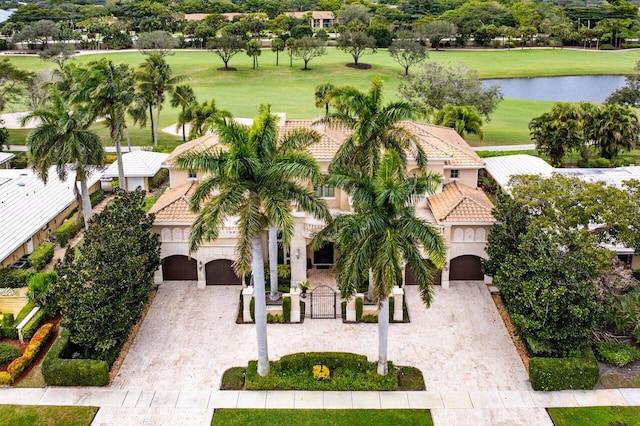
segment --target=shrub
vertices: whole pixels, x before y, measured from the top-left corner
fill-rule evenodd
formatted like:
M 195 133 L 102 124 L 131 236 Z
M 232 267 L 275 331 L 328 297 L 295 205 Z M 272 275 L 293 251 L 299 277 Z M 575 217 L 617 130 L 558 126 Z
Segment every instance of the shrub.
M 357 298 L 356 301 L 356 321 L 358 322 L 362 321 L 363 311 L 364 302 L 362 298 Z
M 15 321 L 13 313 L 4 313 L 2 320 L 2 333 L 4 337 L 11 339 L 17 339 L 17 331 L 14 325 Z
M 426 389 L 424 378 L 422 372 L 418 369 L 414 367 L 400 367 L 397 372 L 398 388 L 399 390 L 408 391 L 422 391 Z
M 23 328 L 22 333 L 23 338 L 27 339 L 31 339 L 34 334 L 44 319 L 45 317 L 45 310 L 39 310 Z
M 601 44 L 600 46 L 600 50 L 612 50 L 614 49 L 613 45 L 607 43 L 605 44 Z
M 636 269 L 632 271 L 632 276 L 636 279 L 640 281 L 640 269 Z
M 5 372 L 0 372 L 0 385 L 5 386 L 9 385 L 13 383 L 13 379 L 11 375 L 9 373 Z
M 241 367 L 233 367 L 226 370 L 223 374 L 220 390 L 243 390 L 244 386 L 245 379 L 246 369 Z
M 24 270 L 9 268 L 0 269 L 0 287 L 19 288 L 27 286 L 29 280 L 33 274 L 33 271 L 28 270 Z
M 291 297 L 284 297 L 283 300 L 282 305 L 284 322 L 290 322 L 291 318 Z
M 0 368 L 7 365 L 17 358 L 21 356 L 20 350 L 16 347 L 12 345 L 4 343 L 0 343 Z
M 169 175 L 169 170 L 164 168 L 163 168 L 158 171 L 158 172 L 149 182 L 150 189 L 153 190 L 161 186 L 167 179 Z
M 52 346 L 42 362 L 42 374 L 47 385 L 70 386 L 104 386 L 108 384 L 109 380 L 109 367 L 107 362 L 103 361 L 84 359 L 62 359 L 61 356 L 66 349 L 69 342 L 69 336 L 67 331 L 64 331 Z
M 595 158 L 591 163 L 593 167 L 598 168 L 609 168 L 611 165 L 610 160 L 609 160 L 605 158 Z
M 11 377 L 11 382 L 21 375 L 24 370 L 29 366 L 47 340 L 51 333 L 53 328 L 53 324 L 49 323 L 42 326 L 34 335 L 21 356 L 10 363 L 7 368 L 7 372 Z
M 618 367 L 622 367 L 640 358 L 640 351 L 635 347 L 621 343 L 611 342 L 603 342 L 594 344 L 594 353 L 597 360 Z
M 250 309 L 249 307 L 251 319 L 255 322 L 255 297 L 253 297 L 250 302 Z
M 76 235 L 81 228 L 81 224 L 76 223 L 75 215 L 62 223 L 54 232 L 55 238 L 63 247 L 67 245 L 68 241 Z
M 530 359 L 529 368 L 529 377 L 534 390 L 551 391 L 575 389 L 593 389 L 597 383 L 599 378 L 599 368 L 594 355 L 591 349 L 587 348 L 583 353 L 583 357 L 571 358 L 545 358 L 535 357 Z
M 267 323 L 285 323 L 284 318 L 282 315 L 267 313 Z
M 377 323 L 378 321 L 378 316 L 372 314 L 362 315 L 362 322 L 367 323 Z
M 53 258 L 54 252 L 54 244 L 51 242 L 46 242 L 42 244 L 29 255 L 28 260 L 29 264 L 37 270 L 40 270 L 46 266 L 49 261 Z
M 314 365 L 312 369 L 312 372 L 314 379 L 319 380 L 325 380 L 330 379 L 330 371 L 326 366 L 322 365 Z
M 90 202 L 92 207 L 94 207 L 104 200 L 105 196 L 105 195 L 104 191 L 100 189 L 91 194 L 90 195 Z
M 51 272 L 34 274 L 29 281 L 28 290 L 26 296 L 29 301 L 41 307 L 47 317 L 52 318 L 57 314 L 57 306 L 52 295 L 51 284 L 57 281 L 58 277 L 57 273 L 55 271 Z
M 493 48 L 501 48 L 502 46 L 502 42 L 499 40 L 494 40 L 492 44 L 493 46 Z

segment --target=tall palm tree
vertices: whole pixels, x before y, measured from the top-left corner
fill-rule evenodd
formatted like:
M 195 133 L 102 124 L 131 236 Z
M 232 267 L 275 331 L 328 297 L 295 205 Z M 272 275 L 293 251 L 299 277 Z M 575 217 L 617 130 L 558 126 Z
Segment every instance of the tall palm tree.
M 407 177 L 401 156 L 395 150 L 387 150 L 384 154 L 379 167 L 372 176 L 348 166 L 337 166 L 329 179 L 329 183 L 353 194 L 354 213 L 338 215 L 330 225 L 314 237 L 313 246 L 318 248 L 328 241 L 333 241 L 340 254 L 335 266 L 337 280 L 343 298 L 350 299 L 358 290 L 358 284 L 370 274 L 373 278 L 373 296 L 379 307 L 378 325 L 379 343 L 378 373 L 384 375 L 388 373 L 387 360 L 388 324 L 389 320 L 388 299 L 394 285 L 402 281 L 402 265 L 403 261 L 414 271 L 424 302 L 428 307 L 431 301 L 432 273 L 428 261 L 423 258 L 422 250 L 438 269 L 443 265 L 446 253 L 444 242 L 440 233 L 431 223 L 415 217 L 411 195 L 433 192 L 439 183 L 439 176 L 431 174 Z
M 325 117 L 329 117 L 329 109 L 331 97 L 333 92 L 336 88 L 333 84 L 329 83 L 319 84 L 315 89 L 314 100 L 314 106 L 317 108 L 325 107 Z
M 134 83 L 134 71 L 126 64 L 115 64 L 110 60 L 103 58 L 96 61 L 89 62 L 87 68 L 81 69 L 78 74 L 79 76 L 75 84 L 72 97 L 73 103 L 80 103 L 86 106 L 94 117 L 104 117 L 106 126 L 110 129 L 110 136 L 115 147 L 118 161 L 118 173 L 120 186 L 124 189 L 125 181 L 122 157 L 121 143 L 126 125 L 126 114 L 127 110 L 135 98 Z
M 380 77 L 373 77 L 371 88 L 366 94 L 355 88 L 348 86 L 338 88 L 332 91 L 331 104 L 337 111 L 329 113 L 327 117 L 321 120 L 334 127 L 350 129 L 351 133 L 340 147 L 333 160 L 329 170 L 339 165 L 350 165 L 361 170 L 367 170 L 370 176 L 377 170 L 383 148 L 396 150 L 406 168 L 408 151 L 412 154 L 420 168 L 424 168 L 426 164 L 426 156 L 421 147 L 417 144 L 415 136 L 401 126 L 399 122 L 414 118 L 418 112 L 416 106 L 406 102 L 391 102 L 384 105 L 382 93 L 383 82 Z
M 69 169 L 76 171 L 76 181 L 80 183 L 80 193 L 74 183 L 74 193 L 78 199 L 78 205 L 82 207 L 86 229 L 88 222 L 92 215 L 92 210 L 86 180 L 91 170 L 104 165 L 104 151 L 99 137 L 89 129 L 93 121 L 93 116 L 82 110 L 74 110 L 56 88 L 52 86 L 48 99 L 48 103 L 43 107 L 32 112 L 23 119 L 23 124 L 32 119 L 37 119 L 42 123 L 30 133 L 27 139 L 27 144 L 31 166 L 43 182 L 47 183 L 50 166 L 56 166 L 56 173 L 61 180 L 65 180 Z
M 607 104 L 598 109 L 592 122 L 586 124 L 586 132 L 590 140 L 592 140 L 600 151 L 600 156 L 613 162 L 621 150 L 630 150 L 640 139 L 640 123 L 636 114 L 631 108 L 615 104 Z
M 177 125 L 181 126 L 188 123 L 191 127 L 188 139 L 192 139 L 203 136 L 208 131 L 215 127 L 216 122 L 219 117 L 230 116 L 228 111 L 218 109 L 214 98 L 209 101 L 205 101 L 201 104 L 196 101 L 191 102 L 179 115 Z
M 263 108 L 251 127 L 244 126 L 228 118 L 216 118 L 215 129 L 222 147 L 215 147 L 207 151 L 186 153 L 177 159 L 176 164 L 180 168 L 204 171 L 207 176 L 196 189 L 190 201 L 191 209 L 199 214 L 192 226 L 189 243 L 190 252 L 194 252 L 206 241 L 215 241 L 228 218 L 237 216 L 239 231 L 234 267 L 239 276 L 253 270 L 255 297 L 255 317 L 258 352 L 258 374 L 265 376 L 269 371 L 266 328 L 266 309 L 262 237 L 268 226 L 274 226 L 281 230 L 283 244 L 289 245 L 293 231 L 292 202 L 317 217 L 329 220 L 330 216 L 324 202 L 311 190 L 300 182 L 317 181 L 320 177 L 320 171 L 316 162 L 309 154 L 296 150 L 287 149 L 290 140 L 298 138 L 285 136 L 278 144 L 277 117 L 269 112 L 268 108 Z M 318 136 L 309 132 L 309 137 L 315 140 Z
M 150 127 L 151 139 L 152 141 L 155 133 L 155 128 L 153 120 L 153 112 L 155 104 L 155 98 L 152 94 L 136 91 L 134 100 L 130 106 L 128 112 L 135 125 L 139 125 L 142 128 L 146 127 L 148 119 L 150 122 Z
M 453 128 L 463 138 L 467 133 L 476 134 L 483 142 L 484 138 L 484 134 L 482 130 L 482 119 L 476 108 L 472 106 L 457 106 L 448 104 L 436 113 L 434 120 L 434 124 Z
M 165 92 L 172 93 L 178 84 L 188 79 L 188 76 L 180 75 L 174 77 L 171 67 L 166 61 L 163 55 L 157 52 L 153 52 L 147 57 L 136 74 L 136 78 L 138 82 L 138 88 L 141 92 L 151 94 L 155 99 L 154 103 L 156 107 L 155 130 L 153 137 L 154 146 L 157 146 L 160 122 L 160 114 L 164 100 Z
M 181 107 L 181 115 L 184 115 L 186 109 L 190 104 L 196 100 L 196 97 L 193 88 L 189 85 L 177 85 L 175 89 L 172 94 L 170 106 L 174 108 Z M 185 122 L 181 123 L 182 131 L 183 142 L 186 141 Z

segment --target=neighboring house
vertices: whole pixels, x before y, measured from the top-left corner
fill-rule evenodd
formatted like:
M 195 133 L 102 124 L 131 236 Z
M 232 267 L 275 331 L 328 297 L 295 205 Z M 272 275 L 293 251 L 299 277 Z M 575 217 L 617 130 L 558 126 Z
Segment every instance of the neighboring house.
M 415 197 L 416 215 L 432 222 L 442 231 L 448 248 L 447 261 L 442 271 L 436 275 L 436 281 L 447 287 L 452 280 L 484 280 L 479 259 L 487 257 L 485 249 L 488 232 L 494 220 L 491 214 L 492 204 L 483 192 L 477 188 L 478 170 L 484 168 L 484 162 L 453 129 L 410 122 L 402 124 L 415 135 L 428 157 L 428 170 L 441 175 L 442 184 L 435 195 Z M 206 243 L 195 253 L 188 253 L 189 228 L 197 216 L 189 208 L 188 201 L 198 183 L 203 177 L 200 173 L 174 168 L 174 159 L 187 151 L 207 149 L 218 146 L 217 135 L 210 134 L 178 146 L 163 164 L 170 169 L 170 187 L 149 211 L 156 214 L 154 229 L 161 237 L 163 265 L 156 275 L 156 281 L 169 280 L 189 280 L 198 282 L 198 287 L 220 284 L 241 284 L 241 278 L 236 276 L 232 269 L 238 228 L 234 219 L 230 219 L 220 233 L 219 239 L 213 243 Z M 306 281 L 308 269 L 328 269 L 334 264 L 336 254 L 331 243 L 314 252 L 309 245 L 314 234 L 324 227 L 324 223 L 305 213 L 294 209 L 294 233 L 290 247 L 279 247 L 279 263 L 291 264 L 292 272 L 291 280 L 295 283 Z M 316 125 L 310 120 L 288 120 L 282 118 L 279 125 L 282 132 L 297 128 L 312 128 L 321 134 L 321 141 L 308 149 L 318 162 L 322 171 L 326 174 L 330 162 L 346 137 L 345 133 L 335 130 L 326 130 L 324 125 Z M 351 212 L 350 196 L 338 189 L 328 186 L 315 187 L 316 192 L 325 199 L 332 214 Z M 405 274 L 406 284 L 415 284 L 415 279 L 408 269 Z M 409 174 L 417 170 L 415 160 L 409 159 Z
M 335 18 L 333 12 L 329 11 L 308 11 L 306 12 L 285 12 L 285 16 L 286 15 L 299 19 L 304 19 L 310 14 L 309 20 L 309 24 L 312 28 L 317 29 L 324 29 L 331 28 L 335 22 Z
M 51 233 L 70 215 L 77 206 L 76 198 L 73 186 L 76 185 L 75 172 L 69 171 L 66 182 L 59 180 L 55 171 L 55 167 L 51 167 L 49 174 L 49 178 L 46 185 L 34 173 L 31 169 L 0 169 L 0 236 L 0 267 L 9 267 L 21 257 L 30 253 L 43 242 L 50 237 Z M 100 172 L 95 172 L 88 178 L 89 193 L 93 192 L 99 188 Z
M 124 187 L 128 190 L 132 191 L 139 187 L 146 191 L 150 191 L 150 180 L 157 175 L 169 154 L 146 151 L 133 151 L 122 155 L 126 184 Z M 118 162 L 116 161 L 109 166 L 102 174 L 103 178 L 104 189 L 110 190 L 110 179 L 118 179 Z
M 15 155 L 11 153 L 1 152 L 0 153 L 0 169 L 9 169 L 10 167 L 10 162 L 14 157 L 15 159 Z

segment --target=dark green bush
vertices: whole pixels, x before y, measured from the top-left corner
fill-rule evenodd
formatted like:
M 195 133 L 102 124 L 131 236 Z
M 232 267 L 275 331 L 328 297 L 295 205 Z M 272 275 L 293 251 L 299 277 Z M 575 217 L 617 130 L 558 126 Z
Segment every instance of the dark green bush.
M 3 268 L 5 269 L 0 269 L 0 287 L 20 288 L 28 285 L 29 279 L 33 276 L 34 272 L 29 270 L 24 270 L 8 268 Z
M 4 367 L 10 363 L 17 358 L 21 356 L 20 350 L 16 347 L 12 345 L 4 343 L 0 343 L 0 368 Z
M 621 343 L 611 342 L 602 342 L 594 344 L 594 353 L 597 360 L 618 367 L 622 367 L 640 358 L 640 351 L 635 347 Z
M 632 271 L 632 276 L 636 279 L 640 281 L 640 269 L 636 269 Z
M 15 321 L 14 315 L 11 313 L 5 313 L 2 318 L 2 334 L 5 338 L 12 339 L 17 339 L 17 331 L 14 325 Z
M 105 196 L 105 194 L 103 190 L 99 189 L 90 195 L 90 202 L 92 207 L 94 207 L 104 200 Z
M 54 253 L 54 243 L 50 242 L 43 243 L 29 255 L 28 259 L 29 265 L 33 267 L 37 270 L 43 269 L 53 257 Z
M 59 242 L 61 246 L 66 246 L 69 240 L 75 236 L 81 228 L 82 224 L 76 224 L 75 215 L 62 223 L 54 232 L 55 238 Z
M 612 50 L 614 49 L 613 45 L 609 44 L 610 43 L 600 44 L 600 50 Z
M 242 367 L 233 367 L 226 370 L 223 374 L 220 390 L 243 390 L 244 386 L 245 379 L 246 369 Z
M 367 315 L 363 315 L 361 320 L 365 323 L 377 323 L 378 321 L 378 315 L 368 314 Z
M 251 299 L 250 304 L 250 314 L 252 321 L 256 322 L 255 321 L 255 297 Z
M 42 309 L 40 309 L 23 328 L 22 333 L 23 338 L 30 339 L 38 329 L 42 323 L 45 317 L 45 311 Z
M 397 375 L 398 385 L 398 390 L 409 391 L 424 391 L 426 388 L 423 375 L 421 371 L 414 367 L 402 367 L 398 369 Z
M 355 306 L 356 312 L 356 321 L 358 322 L 362 321 L 363 311 L 364 302 L 362 298 L 357 298 L 356 301 L 356 308 Z
M 159 187 L 166 181 L 169 175 L 169 170 L 164 168 L 163 168 L 158 171 L 158 172 L 151 180 L 150 178 L 149 185 L 151 190 L 157 189 Z
M 42 374 L 47 385 L 68 386 L 104 386 L 108 384 L 109 380 L 109 367 L 107 362 L 103 361 L 84 359 L 63 359 L 61 356 L 67 347 L 69 341 L 68 332 L 63 332 L 54 343 L 42 362 Z
M 285 322 L 284 318 L 282 315 L 267 313 L 267 323 L 279 323 L 281 324 Z
M 290 322 L 291 318 L 291 297 L 284 297 L 283 300 L 282 305 L 284 322 Z
M 583 351 L 583 356 L 574 358 L 547 358 L 535 357 L 530 359 L 529 368 L 529 377 L 534 390 L 549 391 L 576 389 L 593 389 L 597 383 L 599 378 L 599 368 L 592 350 L 588 348 Z

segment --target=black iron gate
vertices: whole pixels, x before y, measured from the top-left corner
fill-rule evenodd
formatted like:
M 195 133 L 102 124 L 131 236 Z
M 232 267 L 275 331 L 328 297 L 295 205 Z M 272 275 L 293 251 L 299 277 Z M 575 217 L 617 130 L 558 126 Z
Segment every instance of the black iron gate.
M 311 318 L 324 319 L 336 319 L 336 310 L 337 298 L 336 293 L 330 286 L 323 285 L 315 288 L 310 292 Z

